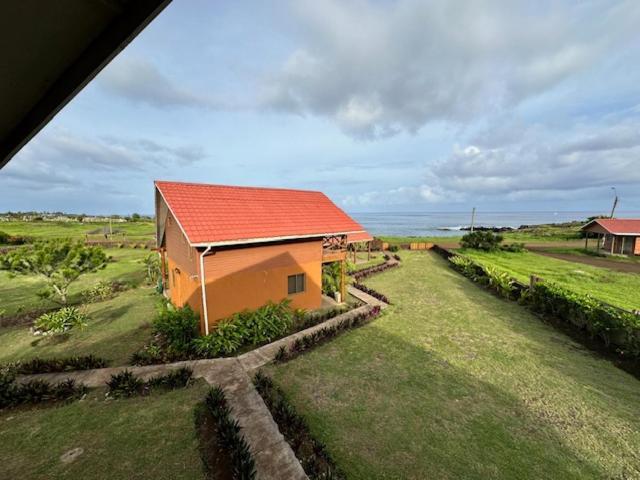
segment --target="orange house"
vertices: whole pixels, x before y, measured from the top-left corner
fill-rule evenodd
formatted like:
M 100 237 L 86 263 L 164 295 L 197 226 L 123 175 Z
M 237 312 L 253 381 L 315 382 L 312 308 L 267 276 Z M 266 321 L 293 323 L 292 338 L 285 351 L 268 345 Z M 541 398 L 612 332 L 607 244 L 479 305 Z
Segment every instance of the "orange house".
M 177 306 L 189 305 L 200 314 L 202 333 L 206 334 L 220 320 L 245 309 L 255 309 L 269 302 L 289 298 L 293 308 L 316 309 L 322 304 L 322 264 L 332 262 L 340 262 L 343 274 L 341 294 L 345 299 L 344 264 L 349 236 L 366 234 L 365 230 L 321 192 L 300 190 L 231 186 L 155 181 L 157 243 L 162 262 L 164 294 Z

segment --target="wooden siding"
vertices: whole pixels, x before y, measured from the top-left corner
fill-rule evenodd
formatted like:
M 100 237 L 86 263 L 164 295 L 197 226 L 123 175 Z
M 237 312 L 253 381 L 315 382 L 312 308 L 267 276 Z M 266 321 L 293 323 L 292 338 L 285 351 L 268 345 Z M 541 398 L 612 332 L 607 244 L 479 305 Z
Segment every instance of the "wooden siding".
M 291 299 L 293 308 L 315 309 L 321 306 L 321 282 L 322 242 L 318 240 L 310 241 L 221 250 L 205 256 L 205 275 L 209 324 L 213 325 L 219 320 L 245 309 L 255 309 L 271 301 L 277 302 L 287 297 Z M 306 278 L 306 287 L 304 292 L 288 295 L 287 288 L 287 276 L 305 272 Z

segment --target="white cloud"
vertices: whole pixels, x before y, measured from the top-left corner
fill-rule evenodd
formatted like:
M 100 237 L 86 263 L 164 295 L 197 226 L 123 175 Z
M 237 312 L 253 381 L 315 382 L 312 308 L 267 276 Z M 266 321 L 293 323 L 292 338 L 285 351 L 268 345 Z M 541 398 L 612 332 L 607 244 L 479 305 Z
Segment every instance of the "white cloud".
M 293 9 L 301 26 L 303 46 L 292 53 L 280 70 L 274 73 L 265 88 L 264 105 L 287 112 L 318 115 L 331 118 L 348 134 L 362 139 L 392 135 L 400 131 L 415 132 L 430 121 L 467 122 L 518 104 L 552 88 L 589 68 L 633 37 L 640 19 L 640 4 L 634 1 L 584 4 L 567 3 L 544 7 L 527 2 L 466 0 L 457 2 L 408 0 L 393 2 L 377 2 L 328 0 L 320 2 L 308 0 L 293 3 Z

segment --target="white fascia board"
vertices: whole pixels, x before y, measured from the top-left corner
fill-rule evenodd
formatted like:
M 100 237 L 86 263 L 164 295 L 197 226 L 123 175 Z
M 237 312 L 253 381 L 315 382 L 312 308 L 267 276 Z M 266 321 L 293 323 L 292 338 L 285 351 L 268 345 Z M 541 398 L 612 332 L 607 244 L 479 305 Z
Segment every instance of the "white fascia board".
M 248 239 L 231 240 L 227 241 L 213 242 L 191 243 L 191 246 L 196 247 L 207 247 L 224 246 L 237 245 L 261 243 L 276 241 L 290 240 L 321 237 L 340 235 L 345 235 L 364 232 L 364 230 L 359 231 L 337 232 L 312 234 L 271 237 L 263 237 Z

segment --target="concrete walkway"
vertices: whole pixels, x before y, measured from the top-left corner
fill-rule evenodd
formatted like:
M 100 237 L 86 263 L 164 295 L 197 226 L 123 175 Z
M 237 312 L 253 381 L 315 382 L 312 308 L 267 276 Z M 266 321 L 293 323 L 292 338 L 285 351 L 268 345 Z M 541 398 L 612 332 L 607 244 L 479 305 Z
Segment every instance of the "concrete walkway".
M 254 370 L 272 361 L 280 348 L 284 346 L 288 347 L 298 339 L 323 328 L 334 325 L 353 316 L 366 312 L 376 305 L 384 308 L 386 304 L 350 286 L 348 292 L 366 304 L 321 323 L 236 357 L 175 362 L 176 363 L 145 366 L 127 366 L 68 372 L 27 375 L 23 375 L 18 378 L 19 382 L 40 379 L 55 383 L 68 379 L 72 379 L 89 387 L 97 387 L 104 386 L 114 374 L 127 370 L 145 380 L 182 367 L 192 368 L 194 378 L 202 378 L 212 386 L 218 385 L 223 388 L 234 416 L 242 428 L 242 433 L 249 446 L 256 464 L 257 478 L 261 480 L 303 480 L 308 478 L 293 451 L 280 432 L 267 407 L 253 385 L 251 378 Z

